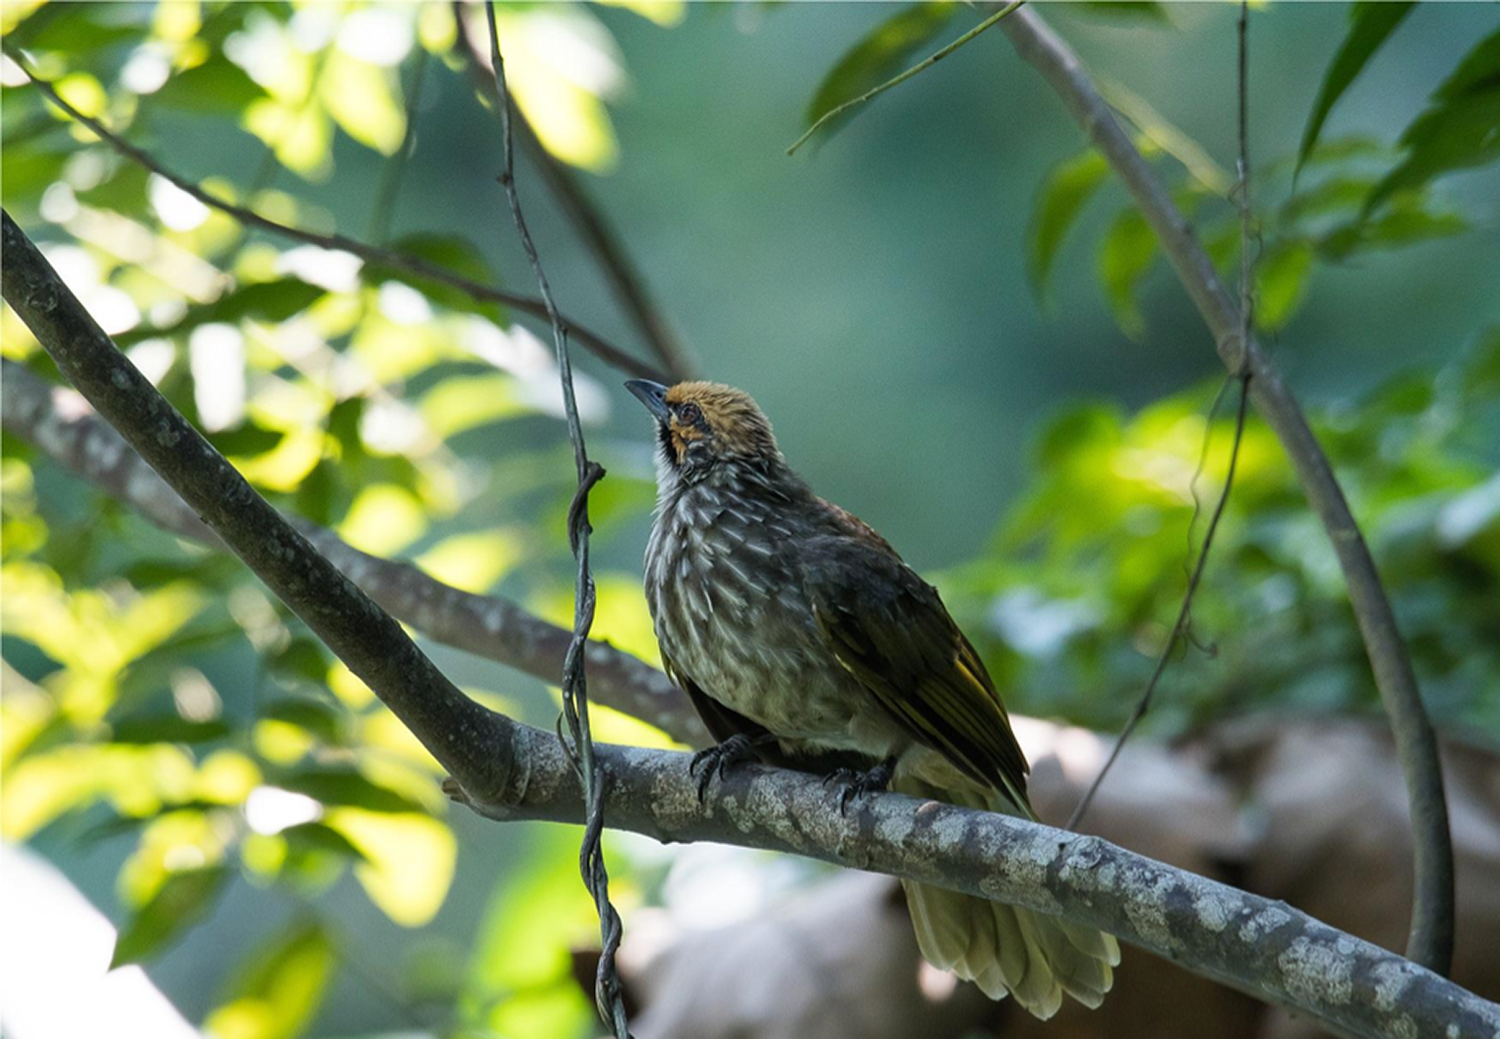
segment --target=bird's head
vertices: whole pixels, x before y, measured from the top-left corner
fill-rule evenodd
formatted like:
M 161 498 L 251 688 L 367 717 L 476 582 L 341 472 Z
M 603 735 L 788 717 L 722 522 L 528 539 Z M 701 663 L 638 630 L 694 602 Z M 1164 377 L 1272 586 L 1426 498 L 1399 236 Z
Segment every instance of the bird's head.
M 631 380 L 624 385 L 649 409 L 658 426 L 658 456 L 667 473 L 690 483 L 726 464 L 781 464 L 781 457 L 769 422 L 750 395 L 726 385 L 704 382 L 683 382 L 669 387 L 646 380 Z

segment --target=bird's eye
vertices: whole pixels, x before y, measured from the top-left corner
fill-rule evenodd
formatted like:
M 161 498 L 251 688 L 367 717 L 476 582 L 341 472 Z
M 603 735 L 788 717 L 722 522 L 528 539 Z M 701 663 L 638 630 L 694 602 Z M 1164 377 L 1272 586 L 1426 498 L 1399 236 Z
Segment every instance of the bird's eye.
M 681 406 L 677 412 L 677 416 L 680 422 L 686 425 L 696 425 L 702 418 L 701 412 L 699 408 L 696 404 L 689 402 Z

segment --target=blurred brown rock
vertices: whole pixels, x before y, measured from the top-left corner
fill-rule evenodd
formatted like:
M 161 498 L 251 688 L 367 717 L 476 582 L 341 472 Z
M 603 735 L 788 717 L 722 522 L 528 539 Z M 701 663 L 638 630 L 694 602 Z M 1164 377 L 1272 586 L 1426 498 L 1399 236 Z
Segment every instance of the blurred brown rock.
M 1069 1004 L 1053 1021 L 1041 1023 L 1004 1002 L 997 1004 L 921 963 L 896 883 L 887 878 L 850 873 L 819 882 L 757 919 L 710 931 L 675 933 L 664 914 L 631 922 L 620 968 L 637 1010 L 632 1030 L 642 1039 L 935 1039 L 990 1034 L 1012 1039 L 1159 1039 L 1212 1036 L 1216 1039 L 1294 1039 L 1318 1033 L 1310 1025 L 1140 951 L 1127 948 L 1112 994 L 1100 1012 Z M 1221 723 L 1181 746 L 1129 745 L 1097 797 L 1083 828 L 1145 854 L 1297 906 L 1342 929 L 1397 950 L 1404 945 L 1408 924 L 1411 875 L 1405 792 L 1389 738 L 1378 725 L 1348 720 L 1248 721 Z M 1500 934 L 1500 757 L 1493 752 L 1449 739 L 1442 748 L 1458 866 L 1459 938 L 1453 980 L 1489 999 L 1500 999 L 1500 957 L 1494 956 L 1492 935 Z M 1032 797 L 1044 820 L 1063 821 L 1110 745 L 1092 732 L 1016 718 L 1017 732 L 1033 763 Z

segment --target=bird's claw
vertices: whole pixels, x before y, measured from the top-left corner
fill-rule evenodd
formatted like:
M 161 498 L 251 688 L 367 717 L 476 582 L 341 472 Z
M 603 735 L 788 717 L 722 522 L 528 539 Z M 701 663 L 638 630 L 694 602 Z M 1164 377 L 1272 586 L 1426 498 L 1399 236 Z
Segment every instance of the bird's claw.
M 740 763 L 758 760 L 753 739 L 742 734 L 736 734 L 716 745 L 697 752 L 693 755 L 689 767 L 689 774 L 698 779 L 698 797 L 700 804 L 704 803 L 709 785 L 714 777 L 723 779 L 729 769 Z
M 824 778 L 824 786 L 838 786 L 840 815 L 845 815 L 849 804 L 855 799 L 887 791 L 894 773 L 895 758 L 886 760 L 863 772 L 848 768 L 838 768 Z

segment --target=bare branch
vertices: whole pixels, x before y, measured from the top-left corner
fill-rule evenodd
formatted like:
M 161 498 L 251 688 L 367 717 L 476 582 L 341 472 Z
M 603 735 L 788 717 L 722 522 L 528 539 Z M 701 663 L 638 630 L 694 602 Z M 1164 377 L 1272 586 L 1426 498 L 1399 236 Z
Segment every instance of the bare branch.
M 600 745 L 597 758 L 611 825 L 669 841 L 704 840 L 789 852 L 1025 906 L 1112 933 L 1198 973 L 1307 1014 L 1326 1027 L 1357 1036 L 1490 1039 L 1500 1030 L 1500 1008 L 1398 956 L 1318 922 L 1295 909 L 1148 859 L 1102 841 L 1014 818 L 891 794 L 873 795 L 846 816 L 816 776 L 749 765 L 728 775 L 701 803 L 685 754 Z M 490 818 L 576 821 L 584 805 L 578 774 L 556 736 L 492 713 L 468 700 L 411 644 L 398 624 L 367 599 L 275 513 L 128 362 L 5 212 L 0 237 L 6 260 L 0 279 L 4 297 L 77 387 L 226 543 L 346 661 L 455 777 L 450 791 Z
M 1121 179 L 1155 233 L 1171 265 L 1214 336 L 1220 357 L 1231 372 L 1249 371 L 1251 399 L 1283 445 L 1309 501 L 1325 527 L 1348 584 L 1350 599 L 1392 728 L 1406 783 L 1414 833 L 1416 886 L 1409 954 L 1415 960 L 1445 974 L 1451 962 L 1453 939 L 1453 859 L 1441 765 L 1435 736 L 1421 699 L 1413 669 L 1375 565 L 1330 464 L 1281 374 L 1253 336 L 1243 334 L 1240 314 L 1184 216 L 1120 126 L 1078 58 L 1035 9 L 1024 9 L 1005 21 L 1004 28 L 1020 56 L 1040 72 Z
M 290 524 L 381 607 L 433 640 L 498 662 L 550 683 L 557 681 L 572 634 L 533 615 L 509 600 L 461 591 L 426 574 L 413 565 L 372 556 L 349 545 L 332 532 L 298 516 L 286 516 Z M 74 392 L 53 386 L 15 361 L 0 360 L 0 415 L 5 431 L 28 443 L 165 530 L 228 551 L 223 544 L 164 480 Z M 644 720 L 691 746 L 705 745 L 710 739 L 691 704 L 661 671 L 605 642 L 589 641 L 587 651 L 592 692 L 599 702 Z
M 119 154 L 163 178 L 207 206 L 230 215 L 242 225 L 315 246 L 348 252 L 370 263 L 450 286 L 477 300 L 498 303 L 545 320 L 547 313 L 544 301 L 478 283 L 423 259 L 380 246 L 370 245 L 342 234 L 322 234 L 275 221 L 249 209 L 226 201 L 166 167 L 148 153 L 116 135 L 94 119 L 78 111 L 58 94 L 53 84 L 37 76 L 23 57 L 9 49 L 4 52 L 15 60 L 36 87 L 57 107 L 86 127 Z M 570 319 L 569 326 L 578 342 L 608 364 L 633 376 L 656 379 L 665 378 L 654 366 L 633 357 L 594 332 Z

